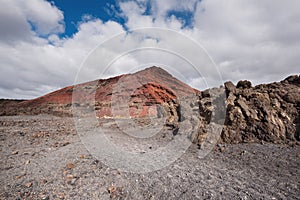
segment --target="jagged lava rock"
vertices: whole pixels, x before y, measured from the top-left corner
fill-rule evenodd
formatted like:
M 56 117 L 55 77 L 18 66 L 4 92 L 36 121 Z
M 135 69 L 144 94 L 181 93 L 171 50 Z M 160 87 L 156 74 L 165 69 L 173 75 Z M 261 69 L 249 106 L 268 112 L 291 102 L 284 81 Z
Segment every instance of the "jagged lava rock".
M 300 123 L 299 119 L 300 107 L 300 76 L 291 76 L 281 82 L 277 82 L 269 84 L 262 84 L 255 87 L 251 87 L 251 83 L 247 81 L 240 81 L 235 89 L 230 83 L 225 84 L 227 91 L 227 111 L 225 124 L 221 138 L 223 142 L 232 143 L 262 141 L 273 142 L 296 141 L 300 141 L 299 134 L 300 130 L 299 127 Z

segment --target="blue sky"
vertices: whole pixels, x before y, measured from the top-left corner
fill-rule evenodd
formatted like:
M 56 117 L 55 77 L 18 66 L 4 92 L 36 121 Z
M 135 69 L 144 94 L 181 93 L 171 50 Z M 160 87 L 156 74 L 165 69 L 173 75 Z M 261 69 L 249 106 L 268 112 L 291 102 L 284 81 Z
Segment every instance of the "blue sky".
M 129 46 L 136 48 L 142 45 L 158 45 L 171 48 L 176 47 L 178 51 L 201 58 L 197 50 L 186 46 L 187 38 L 195 41 L 203 47 L 216 65 L 224 81 L 230 80 L 235 83 L 240 80 L 250 80 L 254 85 L 281 80 L 291 74 L 299 74 L 300 68 L 300 14 L 299 10 L 300 1 L 290 0 L 283 1 L 279 0 L 266 1 L 256 0 L 187 0 L 122 0 L 118 1 L 106 0 L 0 0 L 1 5 L 0 10 L 0 98 L 21 98 L 30 99 L 72 84 L 79 70 L 82 63 L 93 49 L 105 41 L 111 41 L 112 36 L 125 32 L 130 40 Z M 192 86 L 201 90 L 207 88 L 203 83 L 204 79 L 212 86 L 220 86 L 220 81 L 215 72 L 207 63 L 200 66 L 201 70 L 207 74 L 203 76 L 198 75 L 188 68 L 184 68 L 180 63 L 167 56 L 162 56 L 154 54 L 146 56 L 131 56 L 124 57 L 116 62 L 113 70 L 102 78 L 114 76 L 131 71 L 139 66 L 148 67 L 144 61 L 150 62 L 150 58 L 159 63 L 169 63 L 169 68 L 184 77 L 184 81 Z M 157 39 L 153 41 L 149 36 L 141 38 L 127 30 L 141 29 L 146 27 L 167 29 L 184 35 L 180 38 L 173 35 L 157 35 Z M 120 55 L 119 44 L 114 41 L 103 50 L 115 56 Z M 87 75 L 85 80 L 93 80 L 96 73 L 91 69 L 91 76 Z M 98 68 L 104 67 L 98 62 Z
M 63 11 L 64 15 L 65 27 L 65 32 L 60 35 L 69 37 L 73 35 L 73 34 L 77 32 L 77 27 L 79 22 L 83 20 L 83 16 L 87 15 L 92 17 L 101 19 L 105 22 L 111 20 L 118 22 L 124 25 L 124 21 L 125 19 L 117 14 L 116 11 L 121 12 L 118 8 L 118 2 L 111 0 L 47 0 L 52 3 L 56 6 Z
M 101 0 L 47 0 L 49 2 L 53 4 L 57 7 L 62 11 L 63 11 L 65 24 L 65 32 L 60 34 L 60 36 L 65 37 L 70 37 L 77 32 L 78 24 L 79 23 L 84 20 L 85 17 L 98 18 L 105 22 L 110 20 L 115 21 L 122 25 L 125 29 L 129 29 L 128 28 L 125 23 L 127 19 L 127 17 L 123 15 L 119 5 L 120 2 L 125 2 L 127 1 Z M 182 27 L 185 28 L 187 27 L 192 28 L 193 25 L 194 11 L 196 8 L 195 6 L 192 10 L 168 10 L 165 17 L 167 18 L 172 16 L 174 16 L 183 22 Z M 142 15 L 150 16 L 152 13 L 152 7 L 150 1 L 144 3 L 146 8 Z M 196 6 L 196 4 L 193 5 Z M 155 20 L 155 18 L 152 19 Z

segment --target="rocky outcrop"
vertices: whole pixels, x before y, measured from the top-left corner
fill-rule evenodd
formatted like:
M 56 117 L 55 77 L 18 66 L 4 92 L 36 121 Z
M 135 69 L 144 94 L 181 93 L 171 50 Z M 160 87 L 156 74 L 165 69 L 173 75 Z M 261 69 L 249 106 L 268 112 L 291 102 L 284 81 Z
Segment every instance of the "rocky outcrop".
M 282 81 L 268 84 L 263 84 L 253 87 L 250 81 L 239 81 L 236 86 L 231 82 L 227 82 L 224 84 L 224 88 L 217 88 L 213 89 L 221 92 L 225 88 L 226 95 L 226 107 L 219 106 L 218 110 L 226 108 L 226 114 L 224 118 L 224 125 L 220 140 L 220 142 L 229 143 L 254 142 L 259 142 L 263 141 L 276 143 L 296 141 L 300 141 L 299 135 L 300 131 L 300 76 L 291 76 Z M 203 138 L 206 132 L 202 130 L 205 124 L 209 124 L 212 117 L 212 105 L 217 105 L 212 101 L 215 101 L 216 97 L 212 98 L 209 93 L 212 90 L 202 91 L 200 97 L 200 105 L 199 107 L 203 117 L 202 127 L 199 128 L 198 138 Z M 201 139 L 199 139 L 195 142 L 201 143 Z

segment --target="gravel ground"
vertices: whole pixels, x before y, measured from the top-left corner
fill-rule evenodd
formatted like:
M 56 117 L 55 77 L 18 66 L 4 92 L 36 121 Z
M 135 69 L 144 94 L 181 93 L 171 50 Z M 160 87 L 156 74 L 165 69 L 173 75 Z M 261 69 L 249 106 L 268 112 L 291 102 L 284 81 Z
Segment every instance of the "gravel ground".
M 300 147 L 276 144 L 252 144 L 220 145 L 205 157 L 201 159 L 198 158 L 198 149 L 196 145 L 191 145 L 185 153 L 176 161 L 160 170 L 143 174 L 126 172 L 116 169 L 112 169 L 91 155 L 82 143 L 75 130 L 73 118 L 61 118 L 48 115 L 40 115 L 38 116 L 22 116 L 0 117 L 0 146 L 1 150 L 0 173 L 0 199 L 300 199 L 299 177 L 300 171 Z M 166 130 L 155 138 L 165 138 L 160 140 L 160 145 L 164 144 L 171 139 L 171 132 Z M 120 134 L 116 128 L 110 133 L 116 143 L 122 141 Z M 102 122 L 102 126 L 112 127 L 110 122 Z M 154 150 L 156 145 L 152 144 Z

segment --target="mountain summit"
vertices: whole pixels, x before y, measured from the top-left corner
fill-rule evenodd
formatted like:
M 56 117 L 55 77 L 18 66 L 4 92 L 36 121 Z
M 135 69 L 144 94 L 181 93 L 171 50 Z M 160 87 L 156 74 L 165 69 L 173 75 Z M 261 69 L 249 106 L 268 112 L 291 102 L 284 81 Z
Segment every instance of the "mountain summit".
M 170 104 L 171 101 L 175 105 L 176 98 L 190 95 L 199 92 L 177 79 L 160 67 L 153 66 L 132 74 L 126 74 L 106 79 L 101 79 L 63 88 L 32 100 L 22 101 L 12 108 L 5 109 L 6 114 L 12 114 L 17 112 L 19 114 L 34 114 L 45 113 L 72 116 L 72 106 L 89 106 L 91 111 L 95 110 L 97 117 L 113 117 L 111 107 L 113 101 L 117 101 L 121 98 L 127 97 L 127 102 L 122 102 L 122 105 L 117 105 L 120 107 L 129 107 L 130 117 L 143 117 L 149 115 L 157 115 L 157 110 L 153 109 L 155 105 Z M 120 102 L 114 102 L 114 104 L 120 104 Z

